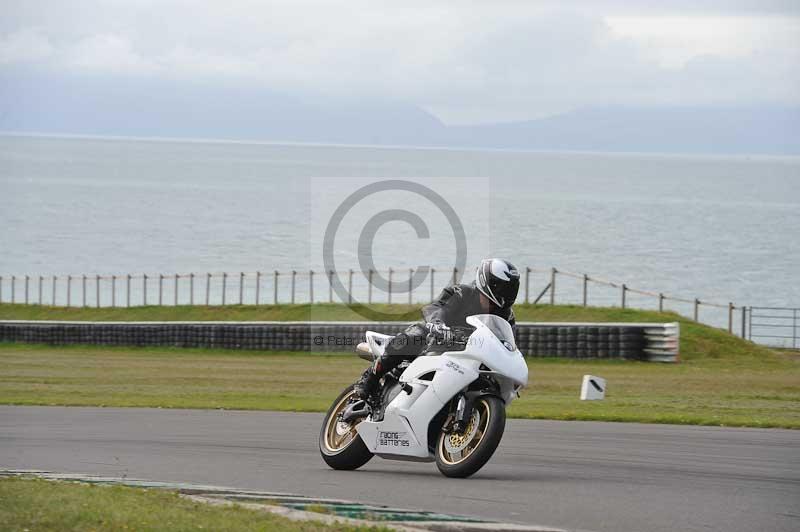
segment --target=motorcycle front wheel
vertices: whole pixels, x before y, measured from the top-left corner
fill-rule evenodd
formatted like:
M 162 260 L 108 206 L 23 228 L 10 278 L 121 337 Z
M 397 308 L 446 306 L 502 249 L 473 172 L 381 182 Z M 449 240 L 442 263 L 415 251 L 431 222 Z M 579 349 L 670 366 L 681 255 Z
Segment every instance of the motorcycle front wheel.
M 357 432 L 354 424 L 341 422 L 338 417 L 348 406 L 353 395 L 353 385 L 351 385 L 338 396 L 324 418 L 319 438 L 319 447 L 322 458 L 331 468 L 339 470 L 354 470 L 368 462 L 373 456 L 366 446 Z
M 495 451 L 501 440 L 504 432 L 506 418 L 505 405 L 499 398 L 491 396 L 485 396 L 477 399 L 474 404 L 472 415 L 464 430 L 460 432 L 440 433 L 436 448 L 436 463 L 441 473 L 448 477 L 465 478 L 473 474 L 486 464 Z

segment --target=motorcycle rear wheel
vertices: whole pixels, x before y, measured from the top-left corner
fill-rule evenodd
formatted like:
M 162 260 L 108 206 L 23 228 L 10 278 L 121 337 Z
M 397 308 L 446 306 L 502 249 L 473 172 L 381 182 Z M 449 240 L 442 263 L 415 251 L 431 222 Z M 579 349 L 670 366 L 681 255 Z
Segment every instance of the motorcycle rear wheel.
M 502 438 L 504 431 L 506 418 L 505 405 L 499 398 L 491 396 L 485 396 L 477 399 L 474 404 L 472 417 L 463 432 L 440 433 L 437 443 L 435 457 L 437 466 L 442 474 L 448 477 L 459 478 L 465 478 L 475 473 L 485 465 L 494 453 Z
M 338 470 L 355 470 L 368 462 L 373 456 L 364 443 L 352 423 L 343 423 L 337 419 L 340 413 L 346 409 L 353 394 L 353 385 L 349 385 L 336 399 L 324 418 L 319 437 L 319 446 L 322 459 L 332 468 Z

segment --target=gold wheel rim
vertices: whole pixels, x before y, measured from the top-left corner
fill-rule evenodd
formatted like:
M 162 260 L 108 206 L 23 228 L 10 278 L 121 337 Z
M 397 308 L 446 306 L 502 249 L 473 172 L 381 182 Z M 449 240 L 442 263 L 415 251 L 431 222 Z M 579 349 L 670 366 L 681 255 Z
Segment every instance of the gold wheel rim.
M 340 414 L 346 409 L 353 394 L 352 390 L 339 401 L 326 422 L 324 442 L 326 449 L 330 452 L 338 452 L 344 449 L 354 440 L 357 435 L 356 427 L 349 423 L 345 423 L 338 420 Z
M 479 447 L 485 436 L 491 415 L 489 405 L 484 399 L 480 399 L 475 405 L 472 417 L 464 431 L 458 433 L 440 434 L 437 449 L 439 456 L 443 462 L 449 465 L 456 465 L 466 460 Z M 457 452 L 452 452 L 447 449 L 448 446 L 459 449 Z

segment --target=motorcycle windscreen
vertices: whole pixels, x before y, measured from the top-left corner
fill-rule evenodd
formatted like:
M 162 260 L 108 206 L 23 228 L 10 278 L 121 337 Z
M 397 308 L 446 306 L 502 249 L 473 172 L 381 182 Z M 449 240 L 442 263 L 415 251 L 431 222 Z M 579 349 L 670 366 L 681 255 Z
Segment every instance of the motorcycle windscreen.
M 478 321 L 487 327 L 500 341 L 510 351 L 514 351 L 517 349 L 512 328 L 508 321 L 498 316 L 487 314 L 471 316 L 468 320 L 473 320 Z

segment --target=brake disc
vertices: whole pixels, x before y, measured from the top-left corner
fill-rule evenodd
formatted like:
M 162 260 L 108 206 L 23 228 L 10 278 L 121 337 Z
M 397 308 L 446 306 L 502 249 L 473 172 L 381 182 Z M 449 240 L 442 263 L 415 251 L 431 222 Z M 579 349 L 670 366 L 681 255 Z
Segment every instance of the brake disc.
M 337 421 L 335 428 L 336 434 L 339 436 L 343 436 L 351 431 L 351 424 L 341 421 Z
M 445 435 L 444 444 L 445 450 L 451 454 L 463 451 L 473 439 L 477 431 L 480 424 L 480 414 L 477 409 L 474 409 L 469 423 L 463 432 L 453 432 Z

